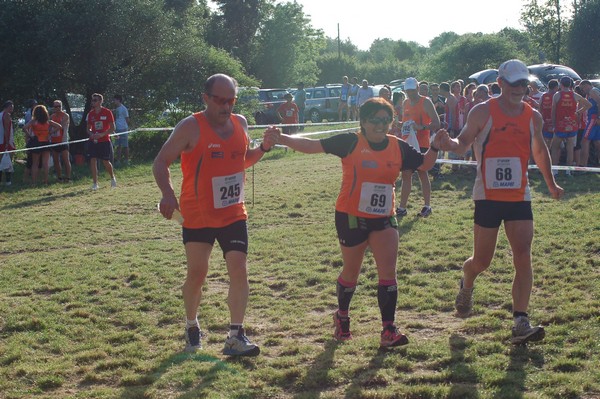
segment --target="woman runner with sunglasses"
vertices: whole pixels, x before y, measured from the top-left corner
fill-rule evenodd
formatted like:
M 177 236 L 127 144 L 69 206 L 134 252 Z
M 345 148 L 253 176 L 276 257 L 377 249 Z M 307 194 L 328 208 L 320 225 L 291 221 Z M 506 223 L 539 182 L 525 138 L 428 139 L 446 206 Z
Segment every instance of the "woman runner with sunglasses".
M 351 339 L 349 306 L 357 284 L 365 251 L 369 246 L 375 259 L 379 278 L 377 294 L 383 328 L 380 344 L 383 348 L 408 344 L 408 338 L 398 330 L 394 323 L 397 297 L 396 267 L 398 247 L 398 226 L 395 214 L 395 182 L 402 170 L 428 170 L 433 166 L 437 157 L 436 141 L 424 155 L 420 153 L 398 138 L 389 134 L 394 114 L 393 106 L 383 98 L 370 98 L 360 108 L 359 115 L 361 130 L 357 133 L 346 133 L 319 140 L 281 134 L 279 129 L 272 127 L 265 132 L 265 140 L 270 146 L 276 142 L 305 153 L 326 153 L 336 155 L 342 159 L 342 187 L 336 203 L 335 222 L 343 260 L 343 268 L 337 281 L 338 310 L 334 314 L 334 337 L 341 341 Z

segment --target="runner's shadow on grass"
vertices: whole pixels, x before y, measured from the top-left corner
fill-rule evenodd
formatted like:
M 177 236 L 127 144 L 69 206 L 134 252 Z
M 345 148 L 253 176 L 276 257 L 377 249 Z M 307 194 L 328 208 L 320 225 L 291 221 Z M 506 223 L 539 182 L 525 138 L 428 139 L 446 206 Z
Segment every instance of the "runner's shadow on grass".
M 52 191 L 48 191 L 39 198 L 32 200 L 23 201 L 18 203 L 8 204 L 0 208 L 0 210 L 5 210 L 25 208 L 41 204 L 46 204 L 49 202 L 54 201 L 65 198 L 74 197 L 78 197 L 85 193 L 91 191 L 88 189 L 83 189 L 64 193 L 57 195 L 53 194 Z
M 456 334 L 452 334 L 449 339 L 449 345 L 451 353 L 451 358 L 449 367 L 450 375 L 451 387 L 448 398 L 474 399 L 480 397 L 479 393 L 477 389 L 478 378 L 477 374 L 465 359 L 465 349 L 469 346 L 466 338 Z
M 302 381 L 299 382 L 298 387 L 299 392 L 293 398 L 301 398 L 305 399 L 310 398 L 317 398 L 321 397 L 320 391 L 329 387 L 331 383 L 328 379 L 328 375 L 333 365 L 333 361 L 335 352 L 341 343 L 335 340 L 330 340 L 325 343 L 323 352 L 315 358 L 308 372 Z
M 351 398 L 362 397 L 363 390 L 380 386 L 383 388 L 390 383 L 387 381 L 378 374 L 388 356 L 392 356 L 396 357 L 401 356 L 406 356 L 406 348 L 402 347 L 397 347 L 395 348 L 378 348 L 376 354 L 372 357 L 367 366 L 356 371 L 352 379 L 352 383 L 347 387 L 345 394 L 345 398 Z
M 159 364 L 156 368 L 145 375 L 141 376 L 136 381 L 130 381 L 128 386 L 124 388 L 121 394 L 121 399 L 144 398 L 148 397 L 148 390 L 152 388 L 152 385 L 159 381 L 165 373 L 169 372 L 172 368 L 180 365 L 185 362 L 189 361 L 209 363 L 213 364 L 211 368 L 206 372 L 199 375 L 201 382 L 195 386 L 187 388 L 182 387 L 182 391 L 177 398 L 182 399 L 187 399 L 207 397 L 213 390 L 212 384 L 219 379 L 219 375 L 226 371 L 236 375 L 238 371 L 229 365 L 228 362 L 221 359 L 205 353 L 187 353 L 181 352 L 172 355 Z M 234 361 L 246 361 L 236 359 Z
M 520 399 L 524 397 L 524 393 L 528 391 L 525 385 L 526 377 L 526 373 L 525 369 L 526 365 L 530 363 L 538 368 L 543 367 L 545 360 L 541 351 L 535 348 L 529 348 L 525 345 L 513 346 L 510 351 L 510 362 L 505 371 L 505 376 L 497 383 L 498 388 L 493 397 L 502 398 Z

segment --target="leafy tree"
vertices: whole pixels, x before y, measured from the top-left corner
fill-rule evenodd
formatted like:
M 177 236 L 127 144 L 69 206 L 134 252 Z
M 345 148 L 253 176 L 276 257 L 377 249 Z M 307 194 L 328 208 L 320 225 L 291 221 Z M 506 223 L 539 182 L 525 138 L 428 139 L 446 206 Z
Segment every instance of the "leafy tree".
M 212 27 L 207 33 L 208 42 L 212 44 L 216 47 L 224 49 L 239 59 L 245 64 L 250 65 L 256 51 L 257 43 L 256 39 L 257 33 L 268 13 L 272 5 L 272 0 L 214 0 L 218 6 L 220 13 L 214 16 L 212 23 Z
M 589 75 L 598 73 L 600 69 L 600 41 L 591 38 L 597 38 L 600 34 L 600 0 L 590 0 L 582 3 L 577 9 L 572 22 L 572 27 L 568 35 L 569 50 L 571 57 L 571 64 L 578 72 Z
M 562 20 L 565 11 L 561 5 L 559 0 L 546 0 L 542 4 L 535 0 L 531 0 L 523 9 L 521 16 L 521 21 L 532 38 L 539 52 L 539 61 L 544 62 L 547 56 L 551 62 L 557 63 L 561 63 L 561 57 L 564 53 L 565 41 L 563 35 L 563 31 L 568 29 L 568 22 Z
M 302 6 L 295 2 L 289 3 L 281 3 L 274 6 L 272 13 L 262 26 L 259 39 L 259 50 L 257 61 L 252 70 L 258 78 L 262 79 L 264 87 L 290 86 L 299 81 L 316 81 L 319 71 L 317 67 L 316 60 L 320 50 L 324 47 L 325 43 L 322 31 L 313 29 L 302 10 Z
M 353 56 L 357 54 L 359 50 L 358 50 L 357 46 L 352 43 L 349 39 L 339 41 L 339 46 L 337 38 L 325 37 L 325 46 L 322 50 L 323 54 L 333 53 L 337 56 L 338 54 L 341 55 Z
M 422 71 L 423 79 L 427 79 L 437 81 L 449 80 L 459 78 L 465 79 L 473 73 L 483 69 L 496 68 L 505 60 L 513 58 L 519 58 L 525 60 L 524 54 L 520 53 L 513 43 L 509 42 L 504 38 L 495 34 L 467 34 L 462 36 L 452 44 L 446 47 L 441 51 L 427 59 L 426 64 Z

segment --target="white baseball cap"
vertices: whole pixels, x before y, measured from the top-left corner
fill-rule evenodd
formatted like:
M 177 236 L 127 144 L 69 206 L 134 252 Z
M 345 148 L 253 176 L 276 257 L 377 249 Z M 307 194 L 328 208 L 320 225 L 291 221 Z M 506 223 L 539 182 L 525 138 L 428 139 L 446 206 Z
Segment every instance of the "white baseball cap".
M 410 77 L 406 79 L 404 83 L 404 90 L 416 90 L 418 86 L 418 84 L 417 80 L 413 77 Z
M 521 61 L 516 59 L 512 59 L 504 62 L 500 66 L 498 70 L 498 77 L 501 78 L 511 84 L 521 80 L 530 80 L 530 76 L 529 71 L 526 65 Z

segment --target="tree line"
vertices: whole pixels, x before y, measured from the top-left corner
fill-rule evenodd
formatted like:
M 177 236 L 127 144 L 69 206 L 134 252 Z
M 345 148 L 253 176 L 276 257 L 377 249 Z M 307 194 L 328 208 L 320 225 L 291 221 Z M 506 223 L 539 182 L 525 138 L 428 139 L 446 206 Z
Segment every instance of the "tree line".
M 235 77 L 242 86 L 291 87 L 302 81 L 309 85 L 339 82 L 342 75 L 363 77 L 374 83 L 384 83 L 409 76 L 436 82 L 466 77 L 479 70 L 496 67 L 507 58 L 519 58 L 527 63 L 552 62 L 570 65 L 583 75 L 599 73 L 600 41 L 594 39 L 600 29 L 600 0 L 575 0 L 566 6 L 558 0 L 524 1 L 520 17 L 525 30 L 507 28 L 493 34 L 472 33 L 461 35 L 448 31 L 437 36 L 427 46 L 401 40 L 381 39 L 375 40 L 367 51 L 361 51 L 349 40 L 326 37 L 322 31 L 313 27 L 301 5 L 294 1 L 276 3 L 272 0 L 216 0 L 217 9 L 211 9 L 205 0 L 107 0 L 92 2 L 81 0 L 6 0 L 0 8 L 0 34 L 4 42 L 0 49 L 0 97 L 23 105 L 27 97 L 40 100 L 61 99 L 69 112 L 72 106 L 84 107 L 84 117 L 90 108 L 89 100 L 92 93 L 125 93 L 129 107 L 147 110 L 164 108 L 165 101 L 177 98 L 183 104 L 190 104 L 197 110 L 205 78 L 216 72 L 223 72 Z M 80 93 L 86 99 L 84 104 L 71 104 L 66 93 Z M 70 133 L 72 137 L 84 137 L 84 128 L 81 124 Z

